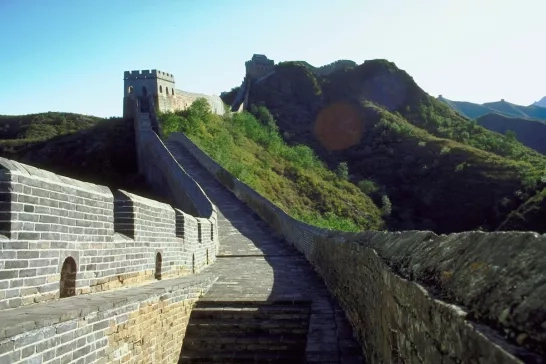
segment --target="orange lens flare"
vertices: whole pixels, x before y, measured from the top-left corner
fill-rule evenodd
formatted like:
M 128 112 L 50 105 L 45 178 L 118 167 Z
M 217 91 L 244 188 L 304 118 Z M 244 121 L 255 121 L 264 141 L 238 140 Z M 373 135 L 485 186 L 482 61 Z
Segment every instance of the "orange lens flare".
M 323 147 L 329 150 L 341 150 L 346 149 L 354 145 L 358 144 L 362 137 L 364 129 L 363 122 L 356 107 L 346 102 L 336 102 L 321 110 L 314 125 L 314 131 L 315 137 L 319 140 Z

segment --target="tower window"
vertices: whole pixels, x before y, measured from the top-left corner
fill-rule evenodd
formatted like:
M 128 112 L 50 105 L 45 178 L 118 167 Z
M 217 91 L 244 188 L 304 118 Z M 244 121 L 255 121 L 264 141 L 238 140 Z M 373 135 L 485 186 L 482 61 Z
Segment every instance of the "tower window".
M 60 289 L 60 298 L 70 297 L 75 295 L 76 284 L 77 266 L 75 260 L 71 257 L 67 257 L 63 263 L 61 270 Z
M 132 94 L 133 92 L 133 86 L 129 86 L 127 92 L 129 93 L 127 94 Z
M 174 95 L 174 88 L 171 89 L 171 94 Z
M 162 93 L 163 90 L 161 85 L 159 88 L 160 93 Z
M 169 95 L 169 91 L 167 86 L 165 89 L 167 97 Z
M 159 252 L 156 254 L 155 265 L 155 273 L 154 275 L 156 280 L 161 280 L 162 272 L 162 257 L 160 253 Z

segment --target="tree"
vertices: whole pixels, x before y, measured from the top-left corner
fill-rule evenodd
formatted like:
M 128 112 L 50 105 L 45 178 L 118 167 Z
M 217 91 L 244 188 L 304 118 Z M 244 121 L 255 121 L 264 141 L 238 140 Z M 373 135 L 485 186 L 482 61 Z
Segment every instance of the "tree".
M 370 194 L 377 191 L 378 189 L 378 187 L 373 181 L 366 179 L 358 182 L 358 186 L 361 190 L 364 193 L 369 195 Z
M 386 194 L 382 196 L 382 206 L 381 208 L 382 216 L 388 216 L 391 214 L 392 210 L 392 204 L 390 200 Z
M 517 135 L 514 131 L 510 130 L 507 130 L 505 133 L 505 137 L 509 140 L 507 141 L 513 142 L 517 140 Z
M 336 170 L 336 174 L 339 179 L 344 180 L 348 180 L 349 176 L 349 172 L 347 162 L 343 162 L 339 164 Z

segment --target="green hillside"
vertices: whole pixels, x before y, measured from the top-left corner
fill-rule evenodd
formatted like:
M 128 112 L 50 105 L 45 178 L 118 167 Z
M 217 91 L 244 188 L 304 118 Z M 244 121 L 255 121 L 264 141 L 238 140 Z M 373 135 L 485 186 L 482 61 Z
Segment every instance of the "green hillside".
M 112 189 L 124 189 L 142 195 L 158 199 L 142 177 L 138 174 L 132 122 L 118 118 L 107 119 L 70 113 L 48 113 L 14 116 L 0 116 L 2 130 L 0 144 L 0 156 L 11 159 L 73 178 L 89 182 L 108 186 Z
M 195 102 L 188 110 L 160 115 L 162 128 L 166 135 L 174 131 L 182 131 L 192 139 L 197 145 L 236 177 L 250 186 L 295 218 L 317 226 L 346 231 L 356 231 L 383 228 L 382 211 L 372 200 L 355 185 L 347 181 L 347 172 L 341 166 L 336 174 L 327 169 L 308 147 L 301 145 L 291 147 L 286 145 L 279 134 L 274 120 L 265 108 L 256 108 L 256 117 L 248 113 L 222 117 L 212 114 L 206 101 L 202 99 Z M 384 211 L 389 207 L 384 205 Z
M 66 134 L 73 133 L 80 130 L 88 128 L 99 123 L 104 119 L 97 117 L 70 113 L 54 112 L 45 113 L 22 115 L 13 116 L 9 115 L 0 115 L 0 140 L 13 140 L 17 139 L 36 140 L 43 140 Z
M 448 106 L 425 93 L 407 73 L 386 60 L 372 60 L 356 67 L 342 69 L 325 76 L 318 76 L 303 62 L 286 62 L 276 66 L 276 73 L 251 89 L 250 103 L 267 108 L 275 118 L 281 134 L 289 145 L 305 144 L 309 146 L 333 171 L 341 162 L 347 162 L 351 181 L 362 186 L 379 206 L 386 195 L 392 204 L 392 213 L 386 219 L 389 229 L 430 229 L 441 233 L 477 229 L 494 230 L 515 210 L 531 197 L 543 183 L 541 179 L 546 173 L 546 157 L 527 148 L 512 138 L 488 130 L 460 115 Z

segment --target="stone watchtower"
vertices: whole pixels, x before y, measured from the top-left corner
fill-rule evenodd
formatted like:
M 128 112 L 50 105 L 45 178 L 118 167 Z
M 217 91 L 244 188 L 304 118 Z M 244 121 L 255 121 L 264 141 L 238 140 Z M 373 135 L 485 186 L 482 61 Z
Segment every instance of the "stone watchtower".
M 245 62 L 246 72 L 246 76 L 252 80 L 255 80 L 266 75 L 274 70 L 274 61 L 269 59 L 264 55 L 254 54 L 251 60 Z
M 143 96 L 144 92 L 153 96 L 155 104 L 161 110 L 166 110 L 171 109 L 171 104 L 173 104 L 176 95 L 174 75 L 153 69 L 154 70 L 130 71 L 124 71 L 124 104 L 123 117 L 131 117 L 131 109 L 128 103 L 128 98 Z

